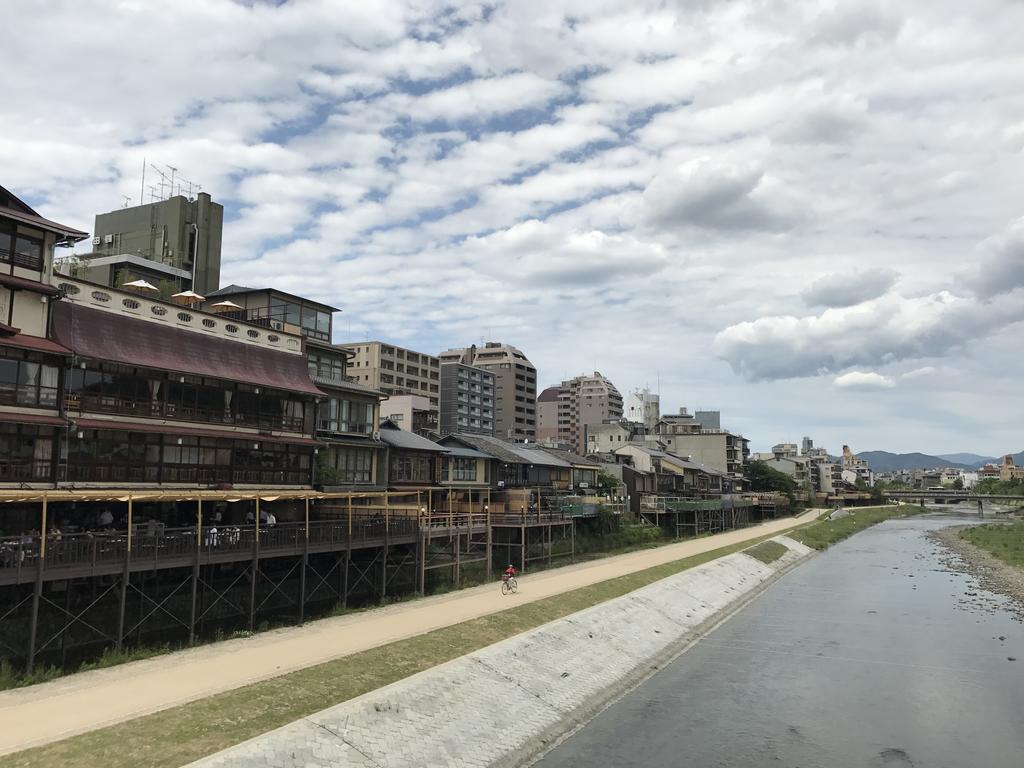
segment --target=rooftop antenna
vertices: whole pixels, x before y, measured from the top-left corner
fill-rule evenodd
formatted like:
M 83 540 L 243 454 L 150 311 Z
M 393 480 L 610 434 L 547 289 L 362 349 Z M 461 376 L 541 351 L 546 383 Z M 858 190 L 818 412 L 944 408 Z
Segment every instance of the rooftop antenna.
M 131 201 L 131 197 L 124 195 L 121 196 L 123 200 L 122 208 L 128 208 L 130 205 Z
M 148 188 L 150 191 L 150 203 L 154 202 L 157 198 L 156 187 L 155 185 L 149 185 Z
M 170 196 L 175 196 L 174 184 L 176 171 L 179 170 L 175 167 L 169 165 L 167 166 L 171 173 L 170 178 Z
M 140 204 L 144 204 L 145 200 L 145 181 L 146 165 L 146 161 L 145 156 L 142 161 L 142 178 L 140 188 Z

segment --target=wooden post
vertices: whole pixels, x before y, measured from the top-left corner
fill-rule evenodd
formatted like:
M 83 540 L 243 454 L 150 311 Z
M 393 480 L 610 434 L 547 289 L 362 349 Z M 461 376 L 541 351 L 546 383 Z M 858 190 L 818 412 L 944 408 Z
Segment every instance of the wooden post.
M 306 591 L 306 572 L 308 567 L 309 545 L 309 496 L 304 497 L 305 515 L 304 544 L 300 576 L 299 619 L 300 624 L 304 624 L 304 614 Z
M 351 544 L 352 534 L 352 496 L 351 493 L 348 497 L 348 540 Z
M 203 518 L 202 497 L 200 494 L 197 501 L 197 522 L 195 552 L 191 590 L 191 600 L 189 630 L 189 638 L 188 642 L 191 647 L 194 643 L 197 603 L 198 582 L 202 544 L 202 522 Z
M 447 490 L 448 496 L 448 522 L 449 530 L 451 531 L 453 524 L 453 508 L 452 493 L 452 489 L 450 486 Z
M 129 494 L 127 502 L 127 530 L 126 549 L 122 579 L 120 597 L 118 628 L 116 640 L 116 647 L 119 651 L 123 647 L 127 591 L 130 578 L 130 563 L 132 550 L 133 522 L 133 496 Z
M 525 572 L 526 560 L 526 541 L 527 529 L 524 523 L 521 526 L 521 566 L 520 570 Z
M 571 562 L 575 564 L 575 521 L 574 519 L 571 529 Z
M 382 551 L 381 595 L 382 602 L 386 599 L 387 589 L 387 565 L 388 551 L 389 515 L 389 493 L 385 491 L 384 498 L 384 539 Z
M 44 571 L 47 528 L 46 527 L 48 510 L 47 505 L 47 496 L 44 491 L 41 508 L 41 523 L 39 556 L 37 566 L 37 573 L 33 593 L 26 669 L 29 674 L 33 671 L 35 658 L 39 607 L 42 592 Z
M 256 588 L 258 573 L 259 541 L 260 533 L 260 499 L 257 493 L 255 501 L 255 533 L 253 547 L 253 554 L 251 566 L 251 574 L 249 616 L 249 631 L 253 632 L 255 628 Z
M 490 498 L 490 490 L 488 487 L 487 492 L 485 510 L 486 520 L 486 576 L 488 581 L 492 578 L 493 558 L 492 552 L 493 538 L 491 523 Z

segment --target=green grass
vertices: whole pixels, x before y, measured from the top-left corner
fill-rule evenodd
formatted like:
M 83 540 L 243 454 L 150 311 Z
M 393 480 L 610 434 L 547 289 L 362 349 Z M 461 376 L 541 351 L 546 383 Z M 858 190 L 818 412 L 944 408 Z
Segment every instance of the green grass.
M 783 544 L 769 540 L 760 543 L 743 551 L 744 553 L 751 556 L 765 564 L 769 564 L 777 560 L 789 551 Z
M 985 550 L 1004 562 L 1012 566 L 1024 569 L 1024 521 L 1008 524 L 987 524 L 969 527 L 960 532 L 960 537 L 980 548 Z
M 821 550 L 862 530 L 888 519 L 908 516 L 925 512 L 924 508 L 910 505 L 849 508 L 850 515 L 831 521 L 823 518 L 799 529 L 789 535 L 794 539 L 814 549 Z
M 174 768 L 311 714 L 572 613 L 622 595 L 711 560 L 750 547 L 747 541 L 651 568 L 369 650 L 82 735 L 3 757 L 4 768 L 50 767 L 58 765 L 64 768 L 136 768 Z

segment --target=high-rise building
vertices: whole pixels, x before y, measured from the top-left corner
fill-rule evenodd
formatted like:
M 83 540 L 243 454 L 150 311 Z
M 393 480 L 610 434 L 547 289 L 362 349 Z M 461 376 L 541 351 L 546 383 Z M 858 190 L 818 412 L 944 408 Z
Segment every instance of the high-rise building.
M 808 436 L 804 436 L 802 441 L 801 455 L 809 455 L 814 447 L 812 438 Z
M 642 424 L 649 430 L 653 430 L 656 426 L 660 417 L 660 395 L 651 392 L 646 388 L 642 390 L 636 389 L 630 392 L 626 401 L 624 416 L 629 421 Z
M 623 403 L 622 396 L 611 382 L 597 371 L 590 375 L 583 375 L 564 381 L 557 389 L 557 442 L 569 445 L 578 453 L 585 453 L 587 449 L 587 428 L 622 418 L 623 414 Z M 543 427 L 545 436 L 550 432 L 549 416 L 550 406 L 550 387 L 546 392 Z
M 132 280 L 142 279 L 159 286 L 160 281 L 170 283 L 177 290 L 191 289 L 205 296 L 219 287 L 223 222 L 223 206 L 213 202 L 209 194 L 201 192 L 193 200 L 179 195 L 157 202 L 115 210 L 95 217 L 92 253 L 80 255 L 70 271 L 74 276 L 116 288 Z
M 494 428 L 496 436 L 516 440 L 536 440 L 536 368 L 520 350 L 513 346 L 496 342 L 488 342 L 482 347 L 471 346 L 467 348 L 450 349 L 438 355 L 441 362 L 458 362 L 487 370 L 495 374 Z
M 440 375 L 439 358 L 379 341 L 368 341 L 337 345 L 352 353 L 347 373 L 361 383 L 389 395 L 419 395 L 427 397 L 434 413 L 439 414 L 440 390 Z
M 466 433 L 493 436 L 495 431 L 495 374 L 489 370 L 456 362 L 442 362 L 440 369 L 440 434 Z

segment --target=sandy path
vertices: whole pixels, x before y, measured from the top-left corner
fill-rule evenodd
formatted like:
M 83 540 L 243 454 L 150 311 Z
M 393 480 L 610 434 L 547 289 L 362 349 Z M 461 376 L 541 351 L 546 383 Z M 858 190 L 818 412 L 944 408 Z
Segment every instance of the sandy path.
M 0 692 L 0 756 L 133 718 L 440 628 L 658 565 L 769 534 L 779 533 L 815 518 L 819 511 L 809 511 L 799 517 L 770 521 L 758 526 L 523 576 L 518 595 L 502 598 L 496 585 L 491 584 L 357 614 L 315 621 L 301 627 L 286 628 L 182 651 L 142 661 L 74 675 L 22 689 Z

